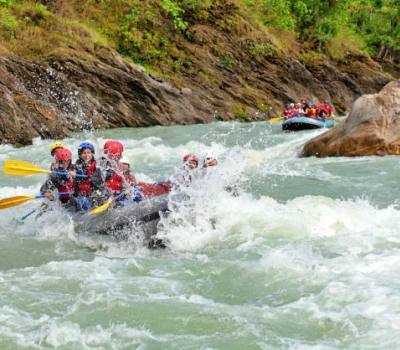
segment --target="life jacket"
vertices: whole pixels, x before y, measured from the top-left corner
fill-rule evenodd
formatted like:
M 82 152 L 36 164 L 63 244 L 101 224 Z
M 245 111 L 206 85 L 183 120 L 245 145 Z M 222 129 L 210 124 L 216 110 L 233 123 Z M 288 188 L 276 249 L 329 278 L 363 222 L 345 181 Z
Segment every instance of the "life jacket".
M 131 171 L 128 171 L 123 174 L 125 182 L 130 186 L 134 186 L 135 184 L 135 177 L 129 172 Z
M 285 109 L 284 113 L 284 117 L 287 119 L 289 119 L 293 117 L 293 109 Z
M 114 171 L 113 175 L 110 179 L 106 181 L 106 186 L 111 190 L 113 194 L 116 193 L 122 192 L 125 184 L 123 176 L 120 175 L 119 172 Z
M 74 189 L 74 181 L 71 179 L 62 182 L 64 183 L 56 187 L 59 193 L 64 192 L 66 192 L 73 193 Z M 63 203 L 64 203 L 68 202 L 71 196 L 70 194 L 59 195 L 59 200 Z
M 291 113 L 292 112 L 288 109 L 285 109 L 283 113 L 283 114 L 285 117 L 289 117 Z
M 333 111 L 333 106 L 331 105 L 325 105 L 326 110 L 327 110 L 329 118 L 331 115 L 332 117 Z
M 321 103 L 320 103 L 316 105 L 317 109 L 317 115 L 320 117 L 326 117 L 328 115 L 328 111 L 327 110 L 326 105 L 325 105 Z
M 313 117 L 315 114 L 316 110 L 313 108 L 308 108 L 306 111 L 307 118 L 308 117 Z
M 92 188 L 92 175 L 96 168 L 96 162 L 94 159 L 88 168 L 85 174 L 88 177 L 83 180 L 76 183 L 75 190 L 75 194 L 83 196 L 89 196 L 91 192 Z
M 154 196 L 158 196 L 167 193 L 171 190 L 172 184 L 169 182 L 161 183 L 157 183 L 151 184 L 141 182 L 137 184 L 137 186 L 145 197 Z

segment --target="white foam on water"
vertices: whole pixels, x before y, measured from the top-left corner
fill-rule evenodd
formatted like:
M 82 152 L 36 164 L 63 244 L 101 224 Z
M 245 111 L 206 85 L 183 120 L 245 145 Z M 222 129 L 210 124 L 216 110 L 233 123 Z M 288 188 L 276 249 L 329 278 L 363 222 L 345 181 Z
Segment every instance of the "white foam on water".
M 260 243 L 259 238 L 263 238 L 265 242 L 275 239 L 281 239 L 298 240 L 307 238 L 314 239 L 343 235 L 347 235 L 351 239 L 357 240 L 359 244 L 353 247 L 349 246 L 349 250 L 353 249 L 356 254 L 363 244 L 362 240 L 367 244 L 374 244 L 374 239 L 384 237 L 396 241 L 400 238 L 396 235 L 400 228 L 400 212 L 392 207 L 380 209 L 373 206 L 366 200 L 359 199 L 353 200 L 338 200 L 320 196 L 308 196 L 300 197 L 281 203 L 269 197 L 262 197 L 257 199 L 250 195 L 245 194 L 235 197 L 225 191 L 215 189 L 223 186 L 218 175 L 218 181 L 211 183 L 202 183 L 202 188 L 196 190 L 190 189 L 188 193 L 192 198 L 188 203 L 183 203 L 179 209 L 163 222 L 164 235 L 170 242 L 173 250 L 182 251 L 195 251 L 203 249 L 209 246 L 237 246 L 243 244 L 249 245 L 252 240 Z
M 269 127 L 263 136 L 256 124 L 247 127 L 236 123 L 226 128 L 222 125 L 212 143 L 209 135 L 179 144 L 165 142 L 162 136 L 124 138 L 126 153 L 140 180 L 151 181 L 167 177 L 179 168 L 184 154 L 195 153 L 202 157 L 212 151 L 220 163 L 184 190 L 191 200 L 176 201 L 171 214 L 160 222 L 160 234 L 168 243 L 167 250 L 154 252 L 133 241 L 121 242 L 105 237 L 76 235 L 69 219 L 58 212 L 23 226 L 22 232 L 34 234 L 38 241 L 69 241 L 85 258 L 70 258 L 67 252 L 51 252 L 57 261 L 37 261 L 35 266 L 11 267 L 0 271 L 0 337 L 13 347 L 38 348 L 188 348 L 218 349 L 250 339 L 260 348 L 327 349 L 399 348 L 396 335 L 400 333 L 400 306 L 398 272 L 400 245 L 400 212 L 395 204 L 376 206 L 372 196 L 333 199 L 325 195 L 306 195 L 281 201 L 268 194 L 268 186 L 284 186 L 280 183 L 264 184 L 263 192 L 250 182 L 266 176 L 301 177 L 336 183 L 344 181 L 340 169 L 334 174 L 328 166 L 341 165 L 344 169 L 378 167 L 377 175 L 369 178 L 370 186 L 383 185 L 391 169 L 393 158 L 374 158 L 296 159 L 303 143 L 322 131 L 294 134 L 272 134 Z M 34 145 L 20 149 L 0 145 L 0 159 L 27 159 L 46 168 L 52 160 L 48 153 L 50 140 L 34 140 Z M 17 179 L 5 177 L 0 190 L 0 197 L 37 194 L 44 177 L 37 176 Z M 0 212 L 0 223 L 7 234 L 1 239 L 14 239 L 21 231 L 12 228 L 12 220 L 38 205 L 36 201 Z M 129 311 L 134 316 L 139 307 L 156 315 L 145 324 L 131 324 L 121 321 Z M 78 320 L 87 312 L 95 309 L 103 316 L 113 307 L 113 321 L 100 324 L 96 319 L 86 323 Z M 107 138 L 88 135 L 99 151 Z M 64 140 L 75 151 L 80 141 L 80 136 Z M 168 323 L 179 322 L 174 329 L 160 330 L 162 320 Z M 236 188 L 235 194 L 226 190 L 228 186 Z M 244 138 L 239 142 L 231 141 L 235 136 Z

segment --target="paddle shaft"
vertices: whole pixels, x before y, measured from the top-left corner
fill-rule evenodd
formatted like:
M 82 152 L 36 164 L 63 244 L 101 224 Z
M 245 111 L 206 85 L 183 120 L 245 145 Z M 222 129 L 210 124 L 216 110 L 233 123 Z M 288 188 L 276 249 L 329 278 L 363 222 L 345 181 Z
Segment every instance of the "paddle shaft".
M 21 217 L 18 221 L 22 222 L 21 223 L 26 219 L 37 211 L 37 209 L 35 209 L 33 210 Z
M 60 196 L 63 195 L 67 195 L 73 193 L 71 192 L 59 192 L 56 194 Z M 38 199 L 45 198 L 45 195 L 39 195 L 34 197 L 36 198 L 34 199 Z
M 37 207 L 36 209 L 34 209 L 23 216 L 19 219 L 17 220 L 22 223 L 23 223 L 25 219 L 27 219 L 29 217 L 37 211 Z M 61 195 L 70 194 L 70 192 L 62 192 L 58 193 L 58 195 Z M 34 197 L 37 199 L 43 198 L 46 196 L 41 195 L 39 196 Z
M 69 174 L 68 173 L 64 171 L 53 170 L 52 173 L 53 173 L 57 175 L 61 175 L 65 176 Z M 76 174 L 76 177 L 85 178 L 88 176 L 84 174 Z

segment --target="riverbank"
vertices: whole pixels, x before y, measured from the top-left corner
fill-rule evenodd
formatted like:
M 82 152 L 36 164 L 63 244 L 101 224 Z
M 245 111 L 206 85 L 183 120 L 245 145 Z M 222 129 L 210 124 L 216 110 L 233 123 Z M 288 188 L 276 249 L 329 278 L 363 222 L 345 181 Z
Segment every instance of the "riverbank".
M 258 18 L 249 15 L 249 9 L 234 1 L 218 1 L 175 16 L 167 9 L 150 0 L 147 4 L 124 6 L 122 0 L 111 5 L 103 4 L 81 6 L 79 2 L 52 1 L 47 5 L 34 5 L 28 2 L 11 6 L 1 16 L 3 25 L 0 30 L 4 40 L 0 47 L 0 142 L 24 145 L 30 143 L 34 137 L 59 138 L 67 136 L 70 132 L 95 128 L 203 123 L 218 120 L 263 120 L 280 112 L 283 104 L 307 96 L 312 99 L 330 99 L 340 114 L 348 111 L 353 101 L 361 94 L 378 92 L 386 83 L 399 76 L 399 70 L 395 64 L 374 61 L 366 52 L 340 45 L 330 54 L 310 48 L 309 43 L 302 43 L 287 31 L 273 29 L 262 24 Z M 186 23 L 185 30 L 179 27 L 179 23 Z

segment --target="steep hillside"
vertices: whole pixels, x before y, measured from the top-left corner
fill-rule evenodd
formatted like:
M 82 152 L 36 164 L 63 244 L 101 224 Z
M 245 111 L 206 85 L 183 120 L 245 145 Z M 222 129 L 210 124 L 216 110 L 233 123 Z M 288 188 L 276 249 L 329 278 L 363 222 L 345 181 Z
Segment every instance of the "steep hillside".
M 233 119 L 246 120 L 261 120 L 278 113 L 283 104 L 295 100 L 304 95 L 316 99 L 331 99 L 339 112 L 347 111 L 353 100 L 363 93 L 375 92 L 399 74 L 395 46 L 377 48 L 373 41 L 342 24 L 336 35 L 320 32 L 325 25 L 305 12 L 304 17 L 298 17 L 291 2 L 244 0 L 221 0 L 207 1 L 185 0 L 90 0 L 84 1 L 66 0 L 19 1 L 0 0 L 0 124 L 0 142 L 27 144 L 34 136 L 51 137 L 63 137 L 71 131 L 94 127 L 141 126 L 160 124 L 204 122 Z M 339 22 L 346 20 L 339 16 L 342 9 L 333 5 L 324 11 Z M 370 56 L 385 59 L 380 64 Z

